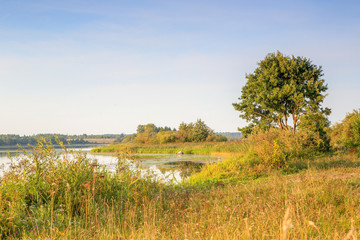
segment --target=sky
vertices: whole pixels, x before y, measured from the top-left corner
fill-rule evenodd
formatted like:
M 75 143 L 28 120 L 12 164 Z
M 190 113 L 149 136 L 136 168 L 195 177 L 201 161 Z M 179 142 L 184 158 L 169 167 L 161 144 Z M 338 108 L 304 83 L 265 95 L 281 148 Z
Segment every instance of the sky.
M 342 1 L 324 0 L 312 1 L 224 0 L 220 1 L 206 0 L 184 0 L 178 1 L 152 0 L 64 0 L 60 1 L 38 0 L 0 0 L 0 103 L 1 109 L 0 134 L 14 134 L 27 135 L 41 133 L 81 134 L 134 133 L 139 124 L 153 123 L 158 126 L 178 127 L 181 122 L 194 122 L 199 118 L 217 132 L 233 132 L 247 124 L 231 104 L 237 101 L 246 82 L 245 74 L 253 72 L 259 62 L 269 53 L 279 51 L 287 55 L 301 56 L 311 59 L 315 65 L 322 66 L 328 89 L 324 106 L 331 108 L 330 122 L 335 123 L 341 121 L 347 113 L 360 107 L 360 78 L 358 72 L 360 65 L 360 2 L 347 0 Z

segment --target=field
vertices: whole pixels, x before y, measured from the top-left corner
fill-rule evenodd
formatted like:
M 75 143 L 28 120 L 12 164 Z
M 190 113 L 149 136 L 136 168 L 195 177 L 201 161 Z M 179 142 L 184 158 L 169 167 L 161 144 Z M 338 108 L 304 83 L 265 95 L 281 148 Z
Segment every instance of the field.
M 177 185 L 168 185 L 152 181 L 146 177 L 140 177 L 139 173 L 129 170 L 123 158 L 119 158 L 117 173 L 111 174 L 87 158 L 85 154 L 76 152 L 68 152 L 66 156 L 61 158 L 51 146 L 44 143 L 22 158 L 20 163 L 1 179 L 0 192 L 0 224 L 1 238 L 6 239 L 195 239 L 357 239 L 357 233 L 354 229 L 360 227 L 360 161 L 355 154 L 331 154 L 295 161 L 284 168 L 266 168 L 259 173 L 258 166 L 246 162 L 242 155 L 234 155 L 223 162 L 205 167 L 202 172 L 192 176 L 186 181 Z M 217 149 L 219 144 L 212 144 L 202 144 L 204 149 Z M 238 143 L 229 143 L 229 150 L 234 148 Z M 201 144 L 195 144 L 192 149 L 201 149 Z

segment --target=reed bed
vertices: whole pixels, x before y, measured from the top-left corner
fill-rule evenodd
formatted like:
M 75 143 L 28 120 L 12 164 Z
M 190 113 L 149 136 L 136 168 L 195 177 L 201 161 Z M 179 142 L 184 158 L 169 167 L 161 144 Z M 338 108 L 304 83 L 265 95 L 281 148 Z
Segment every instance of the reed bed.
M 142 144 L 126 143 L 114 144 L 98 148 L 93 149 L 92 152 L 119 152 L 142 153 L 163 153 L 174 154 L 181 151 L 186 154 L 202 154 L 211 155 L 209 154 L 218 155 L 224 155 L 228 156 L 234 153 L 245 153 L 249 147 L 246 141 L 242 140 L 241 141 L 225 142 L 213 142 L 191 143 L 178 143 L 156 144 Z

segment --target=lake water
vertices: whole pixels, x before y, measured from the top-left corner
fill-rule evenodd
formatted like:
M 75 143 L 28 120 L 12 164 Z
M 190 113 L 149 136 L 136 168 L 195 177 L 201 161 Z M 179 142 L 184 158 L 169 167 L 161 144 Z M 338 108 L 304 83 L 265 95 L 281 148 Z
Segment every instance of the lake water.
M 130 157 L 134 159 L 129 162 L 132 168 L 140 170 L 142 174 L 149 174 L 156 180 L 160 180 L 164 182 L 179 182 L 193 173 L 200 171 L 204 164 L 213 163 L 221 160 L 220 157 L 205 155 L 190 155 L 186 154 L 182 155 L 170 154 L 136 154 Z M 73 149 L 77 151 L 80 150 L 86 152 L 89 158 L 96 159 L 99 164 L 106 167 L 110 171 L 115 171 L 118 160 L 116 154 L 90 153 L 91 148 L 84 148 L 82 149 Z M 8 170 L 11 163 L 11 161 L 6 152 L 0 152 L 0 176 L 2 176 L 4 172 Z M 14 156 L 17 154 L 13 153 L 11 154 Z

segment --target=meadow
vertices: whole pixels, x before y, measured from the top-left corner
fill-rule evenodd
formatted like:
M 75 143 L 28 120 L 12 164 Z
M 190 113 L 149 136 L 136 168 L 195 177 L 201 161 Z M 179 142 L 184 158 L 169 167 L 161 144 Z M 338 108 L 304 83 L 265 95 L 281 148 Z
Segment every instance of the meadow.
M 249 137 L 247 141 L 212 143 L 189 143 L 158 145 L 119 145 L 109 146 L 97 151 L 110 150 L 123 153 L 119 157 L 116 173 L 111 173 L 81 152 L 68 151 L 64 146 L 65 154 L 61 155 L 46 141 L 41 142 L 31 151 L 25 151 L 1 179 L 0 190 L 0 230 L 2 239 L 199 239 L 357 239 L 357 229 L 360 225 L 360 160 L 357 154 L 346 151 L 317 152 L 318 145 L 306 146 L 299 145 L 304 137 L 299 134 L 297 138 L 290 138 L 283 131 L 271 131 Z M 150 176 L 140 176 L 139 172 L 130 169 L 125 159 L 131 159 L 134 152 L 152 152 L 174 153 L 180 151 L 191 153 L 220 153 L 227 154 L 227 158 L 219 163 L 206 165 L 201 172 L 176 185 L 153 181 Z

